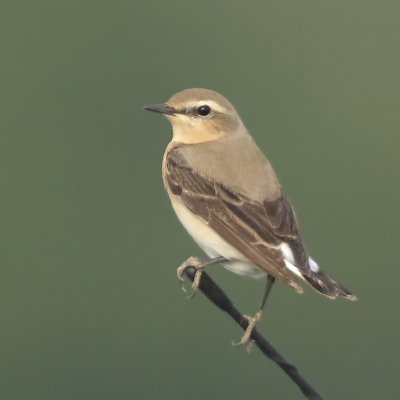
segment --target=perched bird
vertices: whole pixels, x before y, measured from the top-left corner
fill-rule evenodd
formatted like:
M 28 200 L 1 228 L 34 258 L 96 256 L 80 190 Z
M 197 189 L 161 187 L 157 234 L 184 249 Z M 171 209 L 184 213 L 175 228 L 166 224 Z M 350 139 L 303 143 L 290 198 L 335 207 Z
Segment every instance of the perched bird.
M 269 292 L 275 280 L 280 280 L 298 292 L 303 292 L 299 281 L 306 281 L 317 291 L 330 298 L 344 297 L 349 300 L 357 300 L 356 296 L 320 268 L 318 264 L 309 256 L 301 238 L 294 209 L 285 195 L 270 163 L 251 137 L 233 105 L 219 93 L 206 89 L 195 88 L 182 91 L 172 96 L 166 103 L 144 107 L 149 110 L 165 115 L 172 125 L 173 138 L 166 148 L 162 166 L 163 181 L 177 217 L 195 241 L 211 259 L 204 262 L 192 256 L 178 268 L 178 277 L 182 282 L 184 269 L 193 265 L 198 269 L 193 285 L 195 291 L 199 284 L 203 268 L 207 265 L 219 263 L 232 272 L 257 278 L 268 277 L 259 309 L 253 318 L 249 318 L 249 325 L 239 344 L 247 344 L 251 337 L 251 333 L 260 317 Z

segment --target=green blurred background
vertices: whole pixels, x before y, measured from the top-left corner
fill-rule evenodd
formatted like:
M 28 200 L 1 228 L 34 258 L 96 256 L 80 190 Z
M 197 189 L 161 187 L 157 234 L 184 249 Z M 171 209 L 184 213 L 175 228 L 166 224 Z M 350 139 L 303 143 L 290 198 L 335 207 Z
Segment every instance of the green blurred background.
M 359 303 L 330 302 L 308 289 L 301 297 L 282 285 L 276 286 L 260 329 L 327 399 L 399 399 L 399 347 L 400 327 L 398 301 L 400 275 L 398 249 L 399 193 L 400 1 L 347 0 L 326 1 L 158 1 L 4 1 L 0 2 L 0 172 L 1 186 L 0 317 L 0 398 L 13 400 L 82 399 L 302 399 L 300 392 L 277 367 L 254 350 L 250 353 L 230 345 L 242 335 L 238 327 L 200 295 L 188 302 L 177 285 L 175 267 L 190 255 L 202 254 L 177 222 L 161 184 L 160 168 L 163 151 L 171 136 L 168 122 L 141 109 L 143 104 L 165 101 L 172 93 L 188 87 L 208 87 L 222 92 L 235 104 L 260 146 L 267 152 L 297 210 L 308 247 L 318 261 L 359 295 Z M 246 313 L 255 311 L 264 282 L 234 276 L 218 267 L 210 272 Z

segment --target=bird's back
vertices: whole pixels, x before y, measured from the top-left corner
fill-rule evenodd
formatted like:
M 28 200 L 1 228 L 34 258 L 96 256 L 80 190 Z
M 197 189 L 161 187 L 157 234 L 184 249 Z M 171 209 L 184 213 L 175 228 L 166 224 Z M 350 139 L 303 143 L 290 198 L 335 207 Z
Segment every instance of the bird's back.
M 281 196 L 281 188 L 272 166 L 258 147 L 250 135 L 244 132 L 228 134 L 219 140 L 202 143 L 194 145 L 182 145 L 179 149 L 182 155 L 192 167 L 201 174 L 215 181 L 223 184 L 250 199 L 261 203 L 266 200 L 273 201 Z

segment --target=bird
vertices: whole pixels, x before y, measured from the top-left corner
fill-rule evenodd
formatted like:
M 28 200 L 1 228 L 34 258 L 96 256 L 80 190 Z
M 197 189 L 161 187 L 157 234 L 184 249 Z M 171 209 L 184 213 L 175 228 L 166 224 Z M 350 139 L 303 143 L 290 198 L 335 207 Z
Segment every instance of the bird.
M 331 299 L 342 297 L 351 301 L 358 300 L 354 294 L 322 269 L 309 255 L 300 233 L 298 221 L 293 207 L 285 193 L 270 162 L 253 139 L 233 105 L 220 93 L 205 88 L 189 88 L 176 93 L 164 103 L 143 107 L 148 110 L 164 115 L 172 125 L 172 138 L 165 151 L 162 163 L 163 182 L 173 208 L 179 220 L 189 234 L 210 259 L 203 261 L 196 257 L 190 257 L 177 268 L 178 280 L 183 282 L 183 272 L 190 266 L 197 268 L 193 284 L 193 294 L 199 286 L 204 268 L 217 262 L 235 274 L 267 279 L 259 307 L 253 317 L 248 317 L 248 327 L 237 345 L 248 345 L 251 341 L 252 332 L 260 319 L 274 281 L 279 280 L 299 293 L 303 292 L 302 282 L 306 282 L 319 293 Z

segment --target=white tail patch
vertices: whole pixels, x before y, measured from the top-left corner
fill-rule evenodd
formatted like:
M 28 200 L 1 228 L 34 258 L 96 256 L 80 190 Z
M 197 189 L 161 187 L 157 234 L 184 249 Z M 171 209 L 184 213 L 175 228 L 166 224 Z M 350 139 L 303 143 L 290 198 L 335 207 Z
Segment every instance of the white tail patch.
M 303 276 L 299 269 L 296 267 L 294 258 L 293 253 L 290 247 L 287 243 L 283 242 L 280 246 L 285 264 L 287 268 L 298 276 L 302 278 L 303 278 Z M 309 265 L 312 272 L 317 273 L 319 272 L 320 268 L 318 264 L 310 257 L 309 258 Z
M 315 273 L 319 272 L 320 268 L 318 264 L 310 257 L 309 258 L 309 264 L 311 271 Z
M 294 257 L 292 251 L 290 247 L 287 243 L 283 242 L 284 243 L 281 243 L 280 247 L 283 254 L 284 259 L 288 261 L 292 264 L 294 264 Z
M 285 264 L 288 269 L 296 275 L 301 278 L 304 279 L 303 275 L 302 274 L 298 268 L 294 265 L 285 259 L 284 260 Z
M 283 260 L 287 268 L 296 275 L 301 278 L 304 279 L 302 274 L 300 271 L 294 264 L 295 263 L 294 258 L 292 251 L 287 243 L 283 242 L 280 246 L 281 252 L 282 250 Z

